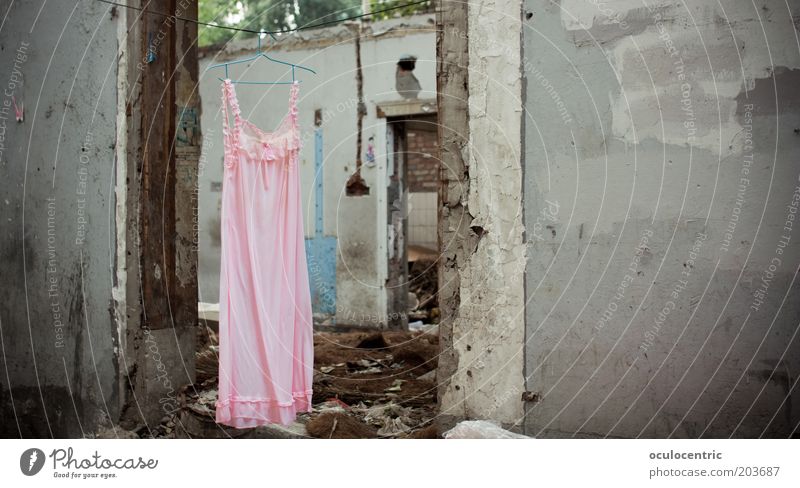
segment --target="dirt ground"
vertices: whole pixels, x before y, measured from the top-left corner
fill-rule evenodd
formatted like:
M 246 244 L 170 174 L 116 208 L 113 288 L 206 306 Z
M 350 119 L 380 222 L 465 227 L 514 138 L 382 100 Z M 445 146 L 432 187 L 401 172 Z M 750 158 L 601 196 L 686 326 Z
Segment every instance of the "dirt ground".
M 233 429 L 214 423 L 214 405 L 217 395 L 217 360 L 216 339 L 211 332 L 197 356 L 197 382 L 183 389 L 179 395 L 180 411 L 166 418 L 151 434 L 156 437 L 259 437 L 378 438 L 435 438 L 439 436 L 431 422 L 436 413 L 436 384 L 435 377 L 438 349 L 438 332 L 434 326 L 433 330 L 405 332 L 383 331 L 333 332 L 316 332 L 314 336 L 315 354 L 312 413 L 299 415 L 296 423 L 286 428 L 276 426 L 254 429 Z

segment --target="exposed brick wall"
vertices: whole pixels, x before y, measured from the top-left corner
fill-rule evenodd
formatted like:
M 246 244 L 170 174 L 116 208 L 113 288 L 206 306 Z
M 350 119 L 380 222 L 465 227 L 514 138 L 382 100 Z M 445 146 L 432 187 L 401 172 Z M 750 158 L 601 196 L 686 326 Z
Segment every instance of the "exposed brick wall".
M 410 192 L 436 192 L 438 185 L 439 154 L 437 128 L 434 117 L 430 120 L 416 121 L 407 124 L 408 188 Z

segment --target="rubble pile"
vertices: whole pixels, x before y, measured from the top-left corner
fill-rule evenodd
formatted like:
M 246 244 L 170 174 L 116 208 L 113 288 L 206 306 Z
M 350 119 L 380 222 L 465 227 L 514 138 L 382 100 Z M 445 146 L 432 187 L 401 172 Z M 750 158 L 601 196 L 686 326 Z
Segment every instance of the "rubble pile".
M 165 420 L 157 430 L 159 437 L 201 437 L 296 438 L 301 437 L 336 438 L 396 438 L 400 437 L 433 438 L 439 436 L 432 424 L 436 409 L 435 371 L 438 351 L 438 335 L 423 331 L 401 332 L 383 331 L 379 332 L 316 332 L 314 338 L 315 361 L 313 412 L 299 415 L 296 423 L 287 427 L 269 426 L 252 429 L 235 429 L 215 424 L 215 403 L 217 396 L 217 346 L 215 336 L 196 354 L 197 382 L 182 389 L 179 396 L 180 411 Z

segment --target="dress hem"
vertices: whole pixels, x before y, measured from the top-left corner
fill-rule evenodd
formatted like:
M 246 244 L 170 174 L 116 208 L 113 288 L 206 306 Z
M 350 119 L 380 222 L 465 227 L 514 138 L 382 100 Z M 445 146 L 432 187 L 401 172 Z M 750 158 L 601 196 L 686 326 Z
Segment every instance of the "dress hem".
M 216 422 L 237 428 L 249 428 L 271 424 L 289 425 L 295 421 L 297 413 L 311 412 L 311 403 L 312 395 L 311 391 L 292 393 L 293 398 L 292 402 L 280 402 L 274 399 L 254 398 L 233 398 L 225 400 L 219 400 L 215 403 L 216 409 Z

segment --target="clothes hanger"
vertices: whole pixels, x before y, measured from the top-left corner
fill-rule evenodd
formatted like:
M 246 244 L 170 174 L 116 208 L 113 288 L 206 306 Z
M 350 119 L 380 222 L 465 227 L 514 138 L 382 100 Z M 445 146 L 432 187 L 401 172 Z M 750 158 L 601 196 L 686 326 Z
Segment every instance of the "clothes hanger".
M 279 40 L 271 33 L 262 32 L 257 36 L 258 43 L 256 55 L 242 59 L 219 64 L 211 66 L 209 69 L 220 68 L 224 67 L 225 71 L 225 78 L 217 78 L 221 81 L 229 80 L 228 65 L 239 64 L 253 61 L 263 57 L 272 62 L 288 66 L 292 68 L 292 81 L 261 82 L 253 81 L 231 80 L 231 83 L 238 84 L 267 85 L 274 85 L 293 84 L 296 82 L 302 82 L 296 80 L 296 69 L 301 69 L 316 75 L 316 71 L 308 67 L 301 65 L 279 60 L 271 57 L 261 50 L 261 43 L 262 35 L 268 34 L 276 42 Z

